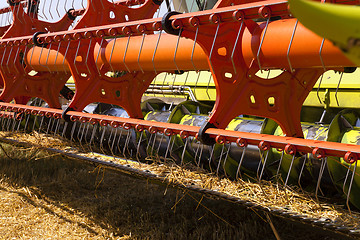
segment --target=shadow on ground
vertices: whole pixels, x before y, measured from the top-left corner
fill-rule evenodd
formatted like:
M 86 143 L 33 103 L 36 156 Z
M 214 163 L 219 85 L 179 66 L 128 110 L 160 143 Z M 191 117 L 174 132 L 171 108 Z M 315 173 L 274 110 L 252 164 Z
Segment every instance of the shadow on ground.
M 26 202 L 44 209 L 47 214 L 53 215 L 86 230 L 92 236 L 98 238 L 116 238 L 124 236 L 130 236 L 135 239 L 275 239 L 274 234 L 264 214 L 249 209 L 245 209 L 238 205 L 223 201 L 204 198 L 200 195 L 149 183 L 144 180 L 136 179 L 98 167 L 64 159 L 58 156 L 47 156 L 37 150 L 31 149 L 16 150 L 8 145 L 4 145 L 7 156 L 1 150 L 0 163 L 0 177 L 17 188 L 26 187 L 36 199 L 41 199 L 48 204 L 40 204 L 26 194 L 14 191 Z M 272 222 L 282 239 L 338 239 L 325 232 L 316 231 L 308 226 L 296 224 L 288 220 L 272 218 Z M 86 222 L 69 219 L 61 212 L 69 214 L 80 214 L 86 217 Z M 60 213 L 51 208 L 61 209 Z M 4 188 L 1 191 L 11 191 Z

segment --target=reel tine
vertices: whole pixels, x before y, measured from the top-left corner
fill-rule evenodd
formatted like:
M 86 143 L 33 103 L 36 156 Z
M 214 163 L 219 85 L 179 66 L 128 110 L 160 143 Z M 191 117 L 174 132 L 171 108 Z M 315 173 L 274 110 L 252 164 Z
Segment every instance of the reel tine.
M 10 50 L 10 52 L 7 59 L 6 66 L 8 71 L 11 72 L 11 70 L 9 68 L 9 61 L 11 57 L 12 53 L 14 47 L 12 46 Z
M 284 154 L 284 150 L 283 150 L 280 158 L 278 167 L 276 175 L 279 180 L 279 176 L 281 165 L 283 160 Z
M 157 71 L 155 65 L 155 57 L 159 44 L 162 32 L 163 31 L 159 31 L 158 37 L 154 51 L 152 59 L 153 69 L 154 67 L 154 71 L 157 75 Z
M 167 9 L 169 13 L 172 9 L 171 6 L 172 4 L 174 7 L 173 0 L 170 0 L 170 2 L 166 1 L 167 5 Z
M 140 133 L 140 137 L 137 144 L 136 154 L 136 158 L 139 164 L 140 165 L 141 165 L 140 161 L 141 163 L 140 149 L 142 141 L 143 136 L 143 132 L 138 132 Z
M 171 135 L 169 138 L 170 138 L 168 142 L 168 143 L 164 157 L 165 162 L 167 160 L 167 156 L 169 152 L 172 140 L 172 139 Z
M 347 195 L 346 204 L 350 214 L 351 214 L 351 210 L 349 204 L 350 195 L 352 187 L 355 174 L 357 166 L 357 162 L 359 161 L 355 161 L 354 165 L 354 169 L 352 174 L 349 186 Z M 351 168 L 351 167 L 352 166 L 348 167 Z
M 49 132 L 52 121 L 53 118 L 50 118 L 49 121 L 48 125 L 47 123 L 46 136 Z
M 113 127 L 111 127 L 110 134 L 106 142 L 107 142 L 107 146 L 110 151 L 111 154 L 114 158 L 114 153 L 112 152 L 111 145 L 111 140 L 114 134 L 115 130 Z
M 131 156 L 131 152 L 129 151 L 128 146 L 130 139 L 130 131 L 128 131 L 126 137 L 125 143 L 123 149 L 123 156 L 126 157 L 126 152 L 127 150 L 127 154 Z
M 70 141 L 72 142 L 75 140 L 73 138 L 75 131 L 77 123 L 78 122 L 74 122 L 71 130 Z
M 180 29 L 178 36 L 177 42 L 175 48 L 174 54 L 173 61 L 178 72 L 180 73 L 180 70 L 176 62 L 176 57 L 178 49 L 181 36 L 182 29 Z M 174 80 L 175 82 L 175 79 Z
M 219 171 L 222 159 L 223 154 L 224 152 L 225 144 L 222 144 L 222 149 L 220 154 L 220 158 L 219 158 L 216 171 L 216 174 L 219 178 Z
M 58 119 L 52 118 L 53 121 L 52 122 L 51 129 L 50 127 L 51 133 L 55 133 L 54 132 L 56 128 L 57 122 Z
M 210 101 L 211 98 L 209 94 L 209 89 L 211 81 L 212 83 L 213 77 L 212 79 L 212 74 L 210 74 L 207 86 L 206 91 L 206 93 Z
M 32 132 L 35 132 L 35 127 L 37 122 L 38 116 L 39 115 L 35 115 L 34 118 L 32 129 Z
M 11 64 L 14 66 L 15 66 L 14 68 L 17 73 L 19 74 L 20 73 L 17 67 L 16 66 L 16 62 L 17 58 L 18 55 L 20 50 L 20 46 L 18 46 L 17 49 L 14 59 L 13 63 Z
M 201 143 L 199 142 L 197 145 L 197 147 L 195 153 L 194 159 L 197 159 L 197 157 Z M 199 157 L 198 165 L 199 167 L 200 162 L 200 158 Z
M 40 121 L 39 130 L 37 131 L 41 132 L 43 123 L 44 123 L 44 116 L 40 116 L 41 120 Z
M 3 111 L 2 112 L 0 119 L 1 130 L 4 131 L 5 129 L 4 125 L 5 127 L 5 121 L 6 117 L 5 119 L 5 113 L 7 112 Z
M 31 14 L 30 9 L 32 9 L 33 3 L 33 1 L 29 1 L 28 4 L 27 9 L 27 13 L 30 17 L 30 19 L 35 17 L 34 14 L 35 14 L 34 12 L 32 17 Z M 25 14 L 25 11 L 23 11 L 23 18 Z
M 14 132 L 14 127 L 15 123 L 14 125 L 15 120 L 12 118 L 10 119 L 8 120 L 10 120 L 9 123 L 9 130 L 7 131 Z
M 54 133 L 54 136 L 58 135 L 58 133 L 60 125 L 60 119 L 58 119 L 57 118 L 56 123 L 57 121 Z
M 210 150 L 209 148 L 210 154 L 210 156 L 208 162 L 209 168 L 211 173 L 212 171 L 211 162 L 214 152 L 214 144 L 209 146 Z
M 207 0 L 205 0 L 203 7 L 202 11 L 203 10 L 204 12 L 205 8 L 206 10 Z
M 88 65 L 89 56 L 92 44 L 93 38 L 90 38 L 89 46 L 88 48 L 86 57 L 85 61 L 85 65 L 88 71 L 88 73 L 91 73 L 90 69 Z M 101 49 L 101 45 L 100 44 L 99 50 Z M 98 70 L 96 63 L 95 65 Z M 81 42 L 80 40 L 79 43 Z
M 100 70 L 97 66 L 99 58 L 101 51 L 102 48 L 101 47 L 103 44 L 104 39 L 102 36 L 99 49 L 97 55 L 95 63 L 96 68 L 99 74 L 100 76 L 101 74 Z M 111 68 L 113 72 L 115 72 L 112 66 L 112 65 L 111 61 L 114 48 L 116 42 L 116 38 L 114 41 L 115 41 L 113 47 L 110 57 L 109 63 Z M 89 67 L 88 70 L 90 73 Z M 90 48 L 90 43 L 89 46 Z
M 265 168 L 266 166 L 266 164 L 270 150 L 265 151 L 267 152 L 263 163 L 262 166 L 261 172 L 259 176 L 258 174 L 258 180 L 260 184 Z
M 6 125 L 6 130 L 8 133 L 10 129 L 10 125 L 11 119 L 9 118 L 7 118 Z
M 201 148 L 197 163 L 197 166 L 200 167 L 200 163 L 201 161 L 204 148 L 204 144 L 201 144 Z
M 63 139 L 65 136 L 65 135 L 67 128 L 69 124 L 68 122 L 65 122 L 63 130 L 61 135 Z M 35 117 L 34 123 L 35 125 L 36 115 Z M 33 130 L 34 132 L 34 129 Z
M 92 134 L 91 132 L 90 143 L 89 141 L 90 145 L 93 144 L 94 138 L 95 138 L 95 134 L 97 130 L 98 126 L 96 123 L 94 126 L 93 124 Z
M 26 114 L 26 118 L 23 130 L 24 134 L 25 133 L 27 129 L 27 125 L 28 126 L 31 115 L 32 114 Z
M 7 125 L 8 121 L 8 119 L 4 114 L 4 117 L 2 119 L 2 129 L 3 131 L 7 131 L 7 127 L 8 123 Z M 3 112 L 6 113 L 6 111 Z
M 0 130 L 3 131 L 4 129 L 4 123 L 5 115 L 5 111 L 0 111 L 1 115 L 0 116 Z
M 7 44 L 6 46 L 5 44 L 4 51 L 1 61 L 1 64 L 0 65 L 2 70 L 4 71 L 3 64 L 5 55 L 6 55 L 7 48 Z
M 199 26 L 197 26 L 195 34 L 194 42 L 191 55 L 191 62 L 193 66 L 195 71 L 198 71 L 196 67 L 193 59 L 194 55 L 195 48 L 196 46 L 197 38 L 198 36 Z
M 241 33 L 243 26 L 244 22 L 242 19 L 239 29 L 234 45 L 231 56 L 231 60 L 233 67 L 235 76 L 237 73 L 237 72 L 234 60 L 234 56 L 237 44 L 238 44 L 238 41 L 240 37 L 240 33 Z
M 166 77 L 167 79 L 168 72 L 165 72 L 163 81 L 162 85 L 165 86 L 166 84 L 165 83 Z M 163 96 L 164 97 L 165 97 L 164 90 L 162 87 L 161 89 Z
M 16 5 L 16 10 L 15 8 L 17 18 L 20 23 L 24 23 L 21 21 L 21 17 L 19 17 L 19 12 L 21 7 L 20 3 L 17 7 Z
M 319 189 L 321 192 L 320 183 L 321 185 L 321 181 L 323 174 L 327 161 L 327 157 L 323 158 L 322 157 L 321 164 L 319 174 L 319 176 L 317 182 L 315 193 L 316 200 L 319 201 L 318 198 L 318 193 Z
M 146 148 L 146 155 L 150 158 L 154 157 L 153 156 L 153 152 L 154 150 L 153 146 L 151 149 L 151 143 L 152 139 L 155 134 L 150 133 L 150 138 L 149 136 Z
M 47 20 L 49 19 L 46 17 L 45 10 L 45 0 L 42 8 L 42 12 L 43 18 L 45 18 Z
M 92 7 L 95 12 L 95 8 L 93 4 L 92 3 L 93 0 L 90 0 L 90 4 Z M 89 5 L 88 7 L 90 7 Z M 89 1 L 88 0 L 88 2 L 89 2 Z
M 51 8 L 53 0 L 50 0 L 49 7 L 49 14 L 51 19 L 55 19 L 54 18 L 51 12 L 52 6 Z
M 259 155 L 260 157 L 259 162 L 257 168 L 256 174 L 258 181 L 259 179 L 259 174 L 260 168 L 262 164 L 263 154 L 261 150 L 259 148 Z
M 181 0 L 181 1 L 178 8 L 178 12 L 184 12 L 182 11 L 181 10 L 183 2 L 183 0 Z M 186 12 L 186 11 L 185 10 L 185 12 Z
M 46 64 L 45 64 L 47 67 L 50 73 L 52 73 L 51 69 L 50 68 L 48 63 L 51 50 L 52 46 L 52 41 L 49 46 L 47 55 Z
M 183 165 L 185 153 L 187 146 L 189 138 L 186 138 L 185 145 L 184 143 L 183 150 L 181 156 L 181 163 L 180 161 L 181 167 Z
M 148 154 L 149 157 L 155 161 L 160 159 L 159 154 L 161 143 L 163 140 L 164 137 L 161 133 L 160 138 L 160 139 L 158 147 L 155 150 L 156 140 L 156 133 L 154 133 L 150 135 L 150 137 L 148 145 L 150 150 L 150 154 Z
M 57 3 L 55 8 L 57 13 L 58 17 L 62 17 L 61 16 L 59 12 L 59 4 L 60 0 L 57 0 Z
M 260 54 L 264 39 L 265 39 L 265 35 L 266 35 L 269 23 L 271 16 L 271 14 L 268 14 L 268 18 L 266 22 L 265 29 L 264 27 L 264 32 L 261 40 L 260 43 L 257 53 L 257 56 L 256 56 L 259 68 L 262 74 L 263 69 L 262 71 L 262 69 L 260 59 Z
M 27 56 L 29 49 L 28 50 L 28 46 L 26 43 L 24 50 L 24 54 L 23 52 L 24 56 Z M 24 71 L 25 71 L 26 65 L 25 64 L 21 64 L 21 66 L 22 66 Z
M 102 6 L 103 11 L 105 8 L 103 2 L 104 1 L 100 1 L 100 2 Z M 74 0 L 73 1 L 74 3 Z
M 119 152 L 119 156 L 121 154 L 124 156 L 123 152 L 121 151 L 120 144 L 122 136 L 122 131 L 121 129 L 119 136 L 118 135 L 117 147 L 117 151 Z M 127 160 L 125 157 L 126 161 L 127 163 Z
M 159 154 L 162 140 L 163 140 L 164 136 L 162 133 L 161 138 L 161 139 L 159 143 L 157 148 L 155 157 L 159 160 L 160 158 Z M 156 138 L 156 133 L 154 134 L 153 143 L 153 149 L 155 148 Z
M 114 136 L 113 141 L 112 139 L 110 150 L 113 154 L 114 156 L 116 154 L 114 150 L 114 148 L 116 137 L 118 134 L 118 128 L 113 128 L 115 129 Z
M 10 126 L 11 120 L 12 119 L 8 118 L 6 124 L 6 131 L 10 132 L 8 131 L 10 131 Z
M 347 180 L 349 175 L 350 169 L 350 167 L 348 167 L 346 175 L 344 181 L 342 189 L 343 192 L 346 196 L 346 192 L 345 189 Z
M 176 62 L 176 57 L 179 46 L 180 38 L 181 38 L 181 34 L 182 30 L 180 29 L 178 36 L 178 37 L 174 53 L 173 61 L 178 72 L 180 74 L 181 72 Z M 178 75 L 179 74 L 175 74 L 175 76 L 173 80 L 172 85 L 173 86 L 175 85 L 176 79 Z M 174 91 L 172 92 L 174 97 L 175 97 L 175 93 Z
M 288 48 L 287 53 L 287 58 L 289 65 L 289 67 L 292 74 L 294 72 L 294 68 L 293 70 L 290 58 L 290 51 L 293 41 L 294 37 L 297 27 L 298 24 L 298 20 L 296 20 L 292 34 Z
M 172 142 L 169 152 L 169 156 L 171 160 L 175 162 L 176 160 L 173 156 L 173 149 L 175 142 L 175 137 L 177 136 L 173 135 L 170 137 L 172 138 Z
M 241 157 L 237 168 L 236 175 L 236 180 L 238 180 L 240 176 L 240 179 L 242 179 L 242 175 L 240 169 L 241 171 L 241 166 L 245 155 L 246 153 L 247 146 L 244 146 L 243 149 Z
M 137 62 L 140 69 L 143 74 L 144 72 L 141 66 L 140 62 L 140 58 L 143 47 L 144 42 L 146 34 L 145 35 L 145 31 L 142 35 L 142 39 L 141 44 L 139 50 Z
M 91 148 L 91 145 L 89 141 L 88 140 L 88 136 L 87 138 L 89 131 L 89 129 L 91 124 L 89 122 L 87 123 L 86 124 L 86 130 L 84 134 L 84 139 L 86 144 Z
M 212 59 L 213 52 L 215 44 L 217 38 L 220 25 L 220 20 L 217 25 L 217 26 L 214 38 L 212 44 L 211 50 L 209 56 L 209 60 L 210 66 L 212 71 L 214 71 L 214 67 L 213 67 L 211 59 Z
M 66 59 L 70 45 L 71 41 L 69 41 L 63 58 L 63 64 L 62 62 L 63 68 L 65 73 L 67 73 L 65 60 L 66 60 Z M 75 62 L 76 58 L 76 56 L 74 60 Z M 59 47 L 60 49 L 60 45 L 59 43 Z
M 83 139 L 85 132 L 85 131 L 87 124 L 86 123 L 82 123 L 81 125 L 82 129 L 82 132 L 81 130 L 80 132 L 81 128 L 80 129 L 78 132 L 78 134 L 81 132 L 80 137 L 78 136 L 79 142 L 81 143 Z
M 104 153 L 105 153 L 103 143 L 106 131 L 106 127 L 103 127 L 103 128 L 100 139 L 100 150 Z
M 128 67 L 125 60 L 126 60 L 126 56 L 129 45 L 131 34 L 130 32 L 128 38 L 126 46 L 126 49 L 125 50 L 123 59 L 124 65 L 126 69 L 129 73 L 131 72 Z
M 195 0 L 193 0 L 190 8 L 189 12 L 192 12 L 193 6 L 194 6 Z
M 79 51 L 81 43 L 81 41 L 79 41 L 75 55 L 73 64 L 74 64 L 75 69 L 77 74 L 79 75 L 80 74 L 76 65 L 76 60 L 78 56 Z M 90 47 L 90 44 L 89 45 Z
M 15 119 L 15 123 L 17 123 L 16 131 L 18 132 L 22 121 L 23 115 L 22 113 L 19 114 L 18 112 Z M 20 116 L 20 119 L 18 119 L 18 116 Z
M 344 72 L 341 72 L 339 81 L 336 89 L 335 96 L 336 101 L 338 106 L 341 106 L 339 105 L 338 96 L 338 92 L 341 81 L 343 76 Z
M 224 173 L 226 178 L 227 176 L 228 178 L 227 173 L 225 168 L 226 164 L 229 154 L 231 147 L 231 143 L 229 143 L 229 146 L 224 160 L 223 167 Z
M 322 51 L 325 40 L 325 38 L 323 38 L 320 48 L 319 53 L 320 60 L 325 74 L 326 70 L 326 68 L 324 64 L 324 62 L 322 56 Z M 320 80 L 317 90 L 317 96 L 320 104 L 322 104 L 322 102 L 319 95 L 319 92 L 323 78 L 323 74 L 322 73 Z
M 115 47 L 118 37 L 119 36 L 115 36 L 114 40 L 113 38 L 114 43 L 112 47 L 111 54 L 110 52 L 109 64 L 112 71 L 112 72 L 116 72 L 115 71 L 112 64 L 112 58 L 114 51 Z M 97 65 L 99 56 L 101 51 L 101 47 L 103 44 L 104 38 L 102 37 L 99 49 L 96 60 L 96 67 Z M 98 69 L 99 74 L 100 74 L 100 70 Z
M 82 136 L 83 130 L 84 132 L 85 127 L 84 123 L 80 122 L 79 121 L 79 126 L 77 130 L 76 137 L 78 142 L 81 144 Z
M 307 159 L 307 154 L 304 155 L 304 160 L 302 166 L 300 170 L 298 181 L 298 184 L 301 190 L 303 191 L 302 185 L 301 184 L 301 180 L 302 174 L 306 164 L 308 157 Z
M 290 165 L 287 175 L 284 185 L 284 188 L 286 188 L 288 181 L 291 173 L 292 167 L 295 159 L 295 155 L 294 153 L 290 164 Z
M 201 71 L 198 71 L 197 74 L 197 78 L 194 85 L 194 96 L 196 100 L 196 90 L 198 82 L 200 77 Z

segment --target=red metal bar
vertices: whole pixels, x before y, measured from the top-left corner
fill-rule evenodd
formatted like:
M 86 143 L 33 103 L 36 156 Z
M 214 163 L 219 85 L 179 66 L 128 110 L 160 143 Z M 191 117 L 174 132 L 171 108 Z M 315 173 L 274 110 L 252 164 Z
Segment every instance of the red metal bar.
M 295 18 L 270 22 L 262 47 L 260 60 L 261 64 L 264 68 L 275 69 L 289 69 L 289 59 L 293 68 L 322 68 L 319 52 L 322 40 L 320 37 L 308 30 L 299 23 L 292 42 L 288 60 L 287 53 L 292 33 L 296 21 Z M 177 70 L 173 59 L 178 37 L 163 33 L 157 45 L 158 35 L 146 35 L 142 49 L 140 59 L 138 57 L 142 40 L 142 36 L 135 36 L 130 38 L 128 48 L 126 48 L 128 41 L 127 37 L 119 38 L 115 41 L 111 40 L 105 49 L 101 49 L 101 57 L 99 57 L 97 62 L 98 68 L 105 63 L 109 68 L 111 59 L 111 68 L 117 70 L 126 70 L 125 64 L 130 70 L 139 71 L 141 67 L 145 71 L 151 71 L 155 69 L 159 71 L 168 71 Z M 194 65 L 197 70 L 210 70 L 205 53 L 197 43 L 194 54 L 192 59 L 193 40 L 181 38 L 179 44 L 179 50 L 176 55 L 176 63 L 181 70 L 194 70 Z M 28 65 L 36 71 L 61 71 L 68 70 L 68 65 L 63 63 L 63 57 L 54 50 L 48 55 L 48 50 L 43 50 L 39 47 L 34 50 L 30 50 L 26 58 Z M 354 65 L 341 52 L 341 51 L 330 42 L 326 40 L 324 43 L 321 56 L 326 68 L 334 68 Z M 254 51 L 258 37 L 252 35 L 247 29 L 243 36 L 242 49 L 245 62 L 249 66 L 251 62 L 256 56 L 256 51 Z M 94 55 L 97 57 L 100 48 L 96 48 Z M 126 56 L 124 65 L 124 56 L 127 49 Z M 155 52 L 154 63 L 152 61 Z
M 239 144 L 244 143 L 252 145 L 261 146 L 267 145 L 269 147 L 279 149 L 284 149 L 288 146 L 292 146 L 297 152 L 313 154 L 317 154 L 318 159 L 328 156 L 342 157 L 349 156 L 360 159 L 360 146 L 358 145 L 340 143 L 296 138 L 253 133 L 241 132 L 218 129 L 210 128 L 205 131 L 213 138 L 221 138 L 221 142 L 234 142 Z M 72 121 L 79 121 L 83 123 L 90 122 L 94 124 L 98 123 L 104 126 L 108 125 L 114 127 L 122 127 L 126 129 L 133 128 L 142 128 L 154 132 L 164 133 L 168 135 L 179 134 L 184 137 L 192 136 L 196 136 L 200 128 L 195 126 L 183 125 L 151 121 L 129 118 L 125 118 L 87 113 L 74 111 L 68 111 Z M 4 111 L 21 112 L 28 114 L 59 118 L 62 118 L 62 110 L 58 109 L 46 108 L 7 103 L 0 103 L 0 110 Z

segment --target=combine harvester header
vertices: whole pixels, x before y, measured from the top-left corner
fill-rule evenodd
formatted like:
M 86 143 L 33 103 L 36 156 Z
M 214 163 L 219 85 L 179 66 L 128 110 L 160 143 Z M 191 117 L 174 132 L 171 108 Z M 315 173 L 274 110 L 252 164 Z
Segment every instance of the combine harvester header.
M 97 147 L 107 155 L 155 164 L 174 162 L 181 166 L 193 164 L 212 172 L 222 178 L 250 180 L 261 184 L 263 180 L 282 181 L 283 188 L 298 186 L 318 198 L 318 194 L 333 199 L 337 193 L 345 197 L 339 202 L 356 211 L 360 208 L 360 178 L 357 164 L 360 157 L 359 105 L 349 108 L 346 99 L 337 94 L 360 96 L 356 67 L 360 65 L 356 34 L 343 39 L 350 31 L 357 33 L 357 22 L 337 21 L 337 13 L 341 18 L 342 9 L 357 13 L 359 1 L 335 0 L 327 9 L 327 4 L 297 0 L 285 1 L 274 0 L 258 1 L 186 1 L 136 0 L 122 1 L 93 0 L 73 2 L 71 6 L 32 0 L 26 1 L 8 0 L 9 7 L 1 10 L 0 43 L 0 70 L 3 88 L 0 95 L 1 127 L 3 134 L 11 132 L 38 133 L 68 138 L 76 143 Z M 357 234 L 358 228 L 324 222 L 312 218 L 311 223 L 350 235 Z M 329 81 L 326 76 L 331 69 L 332 78 L 340 73 L 338 83 L 329 90 L 321 87 Z M 342 89 L 340 84 L 344 75 L 357 87 Z M 310 105 L 304 104 L 315 93 L 320 103 Z M 178 99 L 186 93 L 192 100 L 174 103 L 173 99 Z M 340 22 L 343 33 L 334 34 L 331 29 Z M 207 92 L 208 101 L 200 101 L 199 91 Z M 335 97 L 338 106 L 329 105 Z M 310 31 L 307 27 L 324 36 L 323 38 Z M 10 141 L 10 137 L 2 137 L 2 141 Z M 217 94 L 210 97 L 211 88 Z M 199 76 L 208 72 L 207 79 Z M 73 90 L 69 88 L 71 81 L 75 86 Z M 324 7 L 326 14 L 318 12 Z M 306 216 L 296 218 L 306 221 Z M 328 18 L 327 13 L 335 15 Z

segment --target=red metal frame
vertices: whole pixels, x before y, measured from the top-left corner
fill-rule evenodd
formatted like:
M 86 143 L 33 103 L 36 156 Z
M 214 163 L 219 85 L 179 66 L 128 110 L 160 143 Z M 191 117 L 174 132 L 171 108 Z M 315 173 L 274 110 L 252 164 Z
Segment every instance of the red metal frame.
M 343 157 L 345 161 L 352 163 L 360 158 L 360 145 L 338 143 L 289 137 L 276 136 L 272 135 L 243 132 L 225 130 L 221 129 L 210 128 L 205 131 L 219 143 L 235 143 L 240 147 L 244 147 L 248 145 L 254 145 L 263 150 L 274 148 L 281 150 L 287 150 L 288 154 L 299 152 L 302 154 L 312 154 L 317 158 L 324 158 L 328 156 Z M 166 123 L 130 118 L 125 118 L 87 113 L 75 111 L 70 111 L 67 113 L 72 121 L 78 121 L 82 123 L 100 124 L 103 126 L 111 126 L 115 128 L 121 127 L 125 129 L 147 130 L 152 133 L 162 133 L 168 136 L 178 134 L 183 138 L 196 137 L 200 128 L 196 126 L 182 125 L 170 123 Z M 62 110 L 7 103 L 0 103 L 0 111 L 1 109 L 0 117 L 14 118 L 15 114 L 9 114 L 9 112 L 13 112 L 50 117 L 58 119 L 62 118 Z
M 232 119 L 239 115 L 244 114 L 264 117 L 273 119 L 279 124 L 287 136 L 296 137 L 303 137 L 300 120 L 300 113 L 303 103 L 319 77 L 323 73 L 323 69 L 298 69 L 291 73 L 287 71 L 272 79 L 264 79 L 260 78 L 255 75 L 260 69 L 256 60 L 253 60 L 249 68 L 244 60 L 242 46 L 242 39 L 245 28 L 249 28 L 249 32 L 253 34 L 253 39 L 261 39 L 261 33 L 264 28 L 266 23 L 259 25 L 251 20 L 244 20 L 245 13 L 241 11 L 233 13 L 233 18 L 238 20 L 236 24 L 221 21 L 225 18 L 220 14 L 212 14 L 209 19 L 213 24 L 201 24 L 201 20 L 195 16 L 185 20 L 183 15 L 178 18 L 177 15 L 170 18 L 173 28 L 181 30 L 181 36 L 192 39 L 198 43 L 203 49 L 208 58 L 209 65 L 214 79 L 217 92 L 215 105 L 208 121 L 212 125 L 219 128 L 225 128 Z M 271 12 L 270 8 L 262 7 L 258 9 L 259 17 L 270 17 Z M 251 46 L 256 52 L 260 47 L 260 40 Z M 190 25 L 184 25 L 186 20 Z M 235 45 L 236 38 L 239 44 Z
M 8 102 L 15 98 L 16 102 L 25 104 L 32 97 L 38 97 L 44 99 L 51 107 L 60 108 L 59 98 L 59 92 L 69 77 L 69 74 L 62 72 L 39 72 L 34 76 L 30 76 L 31 68 L 23 65 L 23 56 L 26 55 L 29 49 L 23 41 L 18 41 L 1 49 L 0 50 L 0 54 L 3 58 L 0 62 L 0 71 L 4 84 L 4 88 L 0 96 L 0 100 Z M 20 3 L 10 7 L 13 13 L 13 23 L 3 36 L 2 39 L 5 39 L 29 35 L 39 31 L 60 31 L 68 28 L 73 21 L 66 16 L 56 23 L 48 23 L 37 19 L 37 14 L 31 14 L 31 16 L 24 12 L 23 7 Z
M 102 38 L 106 35 L 102 30 L 97 30 L 96 33 L 90 32 L 85 33 L 85 35 L 78 34 L 65 36 L 65 41 L 58 41 L 50 45 L 52 49 L 58 51 L 64 56 L 67 62 L 74 80 L 76 88 L 75 95 L 67 108 L 80 111 L 87 105 L 93 102 L 100 102 L 122 106 L 132 117 L 139 118 L 143 118 L 140 106 L 141 97 L 155 76 L 154 72 L 132 72 L 120 77 L 114 78 L 105 75 L 110 69 L 104 67 L 98 68 L 96 62 L 97 57 L 94 54 L 94 50 L 97 43 L 103 48 L 109 43 Z M 153 0 L 148 0 L 141 6 L 137 8 L 130 8 L 121 4 L 116 5 L 107 1 L 95 0 L 88 0 L 88 8 L 80 20 L 75 27 L 73 31 L 90 27 L 93 28 L 104 25 L 135 20 L 140 18 L 149 18 L 153 16 L 159 5 L 155 4 Z M 111 12 L 115 18 L 110 18 Z M 139 29 L 140 34 L 142 29 Z
M 215 106 L 208 122 L 219 128 L 225 128 L 231 119 L 241 114 L 255 115 L 274 119 L 280 125 L 287 136 L 303 137 L 300 123 L 300 110 L 303 102 L 323 70 L 315 69 L 297 69 L 293 72 L 286 71 L 276 78 L 264 80 L 254 75 L 261 67 L 261 39 L 265 38 L 265 32 L 268 22 L 260 25 L 249 19 L 258 18 L 268 19 L 274 16 L 289 17 L 287 2 L 274 0 L 241 4 L 240 6 L 227 7 L 195 13 L 182 14 L 170 17 L 172 32 L 181 31 L 181 36 L 190 38 L 199 43 L 207 56 L 218 93 Z M 140 107 L 140 97 L 155 75 L 155 72 L 133 72 L 117 78 L 111 78 L 104 75 L 110 68 L 104 65 L 99 70 L 96 63 L 94 52 L 96 43 L 100 44 L 103 49 L 108 44 L 104 37 L 121 35 L 130 36 L 146 34 L 151 34 L 155 30 L 161 30 L 159 19 L 134 21 L 139 18 L 152 17 L 158 6 L 152 1 L 148 1 L 138 8 L 129 8 L 121 4 L 117 5 L 109 2 L 103 3 L 98 0 L 89 0 L 87 10 L 80 21 L 73 30 L 39 35 L 37 39 L 42 44 L 47 44 L 50 49 L 57 50 L 65 57 L 76 85 L 76 93 L 68 108 L 79 111 L 92 102 L 103 102 L 123 106 L 131 117 L 142 117 Z M 36 92 L 37 88 L 51 89 L 50 85 L 44 84 L 40 85 L 30 81 L 23 83 L 21 79 L 27 79 L 27 72 L 22 72 L 23 68 L 19 52 L 26 48 L 30 42 L 26 37 L 21 40 L 20 36 L 33 33 L 19 30 L 19 19 L 15 20 L 8 32 L 12 29 L 22 33 L 9 36 L 5 33 L 5 39 L 1 40 L 3 56 L 10 47 L 9 58 L 5 64 L 1 64 L 1 71 L 5 81 L 5 89 L 0 98 L 5 101 L 10 101 L 16 94 L 23 96 L 28 93 L 30 88 L 35 88 L 32 93 Z M 244 60 L 242 45 L 245 28 L 252 34 L 253 44 L 253 51 L 258 51 L 258 61 L 253 60 L 249 67 Z M 57 87 L 48 94 L 36 93 L 36 96 L 41 97 L 56 107 L 54 101 L 51 97 L 58 96 Z M 17 79 L 16 85 L 11 85 L 13 78 Z M 110 17 L 110 13 L 115 14 L 116 20 Z M 39 29 L 43 27 L 42 23 L 38 21 Z M 63 80 L 55 81 L 51 81 L 63 84 Z M 59 29 L 49 29 L 54 32 Z M 118 24 L 119 20 L 125 22 Z

